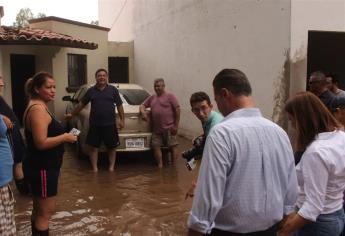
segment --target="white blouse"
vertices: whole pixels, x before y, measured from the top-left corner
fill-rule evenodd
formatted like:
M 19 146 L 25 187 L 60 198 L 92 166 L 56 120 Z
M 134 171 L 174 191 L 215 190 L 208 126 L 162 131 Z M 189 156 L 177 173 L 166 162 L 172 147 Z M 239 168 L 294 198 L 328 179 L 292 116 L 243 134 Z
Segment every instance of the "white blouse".
M 296 171 L 299 188 L 299 196 L 297 202 L 297 206 L 299 209 L 298 214 L 304 218 L 311 221 L 316 221 L 316 218 L 321 214 L 327 214 L 335 212 L 343 207 L 343 192 L 345 188 L 345 133 L 341 131 L 330 132 L 320 133 L 312 143 L 307 148 L 302 157 L 300 162 L 296 167 Z

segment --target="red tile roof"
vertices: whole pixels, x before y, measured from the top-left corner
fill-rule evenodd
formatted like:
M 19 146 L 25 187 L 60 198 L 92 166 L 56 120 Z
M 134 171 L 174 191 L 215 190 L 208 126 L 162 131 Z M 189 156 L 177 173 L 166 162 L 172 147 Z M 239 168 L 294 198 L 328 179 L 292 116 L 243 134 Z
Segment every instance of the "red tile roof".
M 25 28 L 20 28 L 4 26 L 0 26 L 0 45 L 47 45 L 67 47 L 77 48 L 92 49 L 97 49 L 99 45 L 93 42 L 77 38 L 71 36 L 50 31 L 41 29 L 36 29 L 27 27 Z

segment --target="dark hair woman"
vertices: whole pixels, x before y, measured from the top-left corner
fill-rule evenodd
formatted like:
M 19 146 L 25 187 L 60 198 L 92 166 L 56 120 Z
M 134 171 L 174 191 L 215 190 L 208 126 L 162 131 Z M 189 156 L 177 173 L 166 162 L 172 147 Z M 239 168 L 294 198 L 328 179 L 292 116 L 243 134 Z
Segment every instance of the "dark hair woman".
M 55 211 L 56 197 L 57 193 L 58 181 L 64 151 L 63 142 L 75 142 L 77 137 L 69 133 L 64 133 L 64 129 L 60 123 L 54 117 L 50 112 L 47 105 L 49 102 L 54 100 L 55 94 L 55 82 L 52 75 L 46 72 L 39 72 L 27 81 L 26 86 L 26 91 L 29 98 L 29 102 L 24 114 L 25 135 L 27 141 L 28 155 L 27 159 L 29 179 L 33 198 L 32 223 L 32 235 L 49 235 L 49 219 Z
M 345 154 L 344 150 L 345 142 L 345 134 L 342 130 L 342 126 L 328 110 L 318 97 L 309 92 L 301 92 L 288 101 L 285 108 L 293 127 L 296 132 L 295 143 L 297 150 L 305 150 L 296 169 L 299 187 L 299 194 L 296 206 L 297 212 L 288 217 L 278 235 L 280 236 L 289 235 L 293 232 L 298 236 L 310 236 L 314 235 L 323 236 L 339 236 L 344 226 L 345 219 L 343 207 L 343 191 L 345 188 Z

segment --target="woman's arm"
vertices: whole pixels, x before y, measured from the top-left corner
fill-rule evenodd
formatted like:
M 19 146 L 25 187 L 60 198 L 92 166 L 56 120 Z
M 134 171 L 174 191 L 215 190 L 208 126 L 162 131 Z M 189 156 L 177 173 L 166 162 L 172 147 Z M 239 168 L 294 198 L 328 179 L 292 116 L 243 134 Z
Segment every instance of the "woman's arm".
M 48 127 L 52 119 L 43 106 L 35 106 L 29 111 L 28 124 L 31 130 L 33 136 L 33 140 L 35 145 L 38 150 L 43 150 L 55 147 L 65 142 L 72 142 L 76 141 L 73 134 L 66 133 L 53 137 L 47 137 L 48 131 Z
M 293 214 L 289 215 L 285 222 L 282 226 L 282 228 L 278 231 L 277 236 L 288 236 L 290 235 L 297 230 L 301 228 L 306 224 L 310 222 L 302 217 L 297 213 L 291 213 Z

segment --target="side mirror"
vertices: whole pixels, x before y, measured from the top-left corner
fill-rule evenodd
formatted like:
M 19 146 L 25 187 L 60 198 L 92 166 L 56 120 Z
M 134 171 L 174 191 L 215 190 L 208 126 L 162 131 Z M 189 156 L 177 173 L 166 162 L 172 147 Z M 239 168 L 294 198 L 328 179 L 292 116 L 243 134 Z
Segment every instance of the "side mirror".
M 73 100 L 71 96 L 67 95 L 65 96 L 63 96 L 62 99 L 64 101 L 71 101 L 72 103 L 72 99 Z

